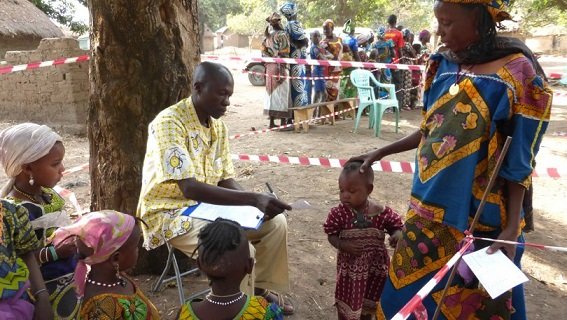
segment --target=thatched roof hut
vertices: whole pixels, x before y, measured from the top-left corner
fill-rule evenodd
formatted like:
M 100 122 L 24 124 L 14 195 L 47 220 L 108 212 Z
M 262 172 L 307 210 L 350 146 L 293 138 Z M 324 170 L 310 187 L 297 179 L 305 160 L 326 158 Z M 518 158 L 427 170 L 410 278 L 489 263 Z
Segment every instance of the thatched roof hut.
M 44 13 L 27 0 L 0 0 L 0 60 L 2 60 L 6 51 L 13 50 L 31 50 L 37 48 L 41 39 L 45 38 L 64 37 L 63 33 Z

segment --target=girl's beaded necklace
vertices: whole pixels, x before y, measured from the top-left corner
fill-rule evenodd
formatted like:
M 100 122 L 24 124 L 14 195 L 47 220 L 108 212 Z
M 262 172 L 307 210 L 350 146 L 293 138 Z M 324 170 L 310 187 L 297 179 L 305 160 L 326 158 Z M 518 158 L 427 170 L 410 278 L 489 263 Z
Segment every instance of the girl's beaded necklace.
M 235 303 L 239 301 L 244 297 L 244 293 L 242 292 L 238 293 L 235 294 L 239 294 L 237 297 L 231 300 L 222 302 L 211 299 L 211 297 L 222 297 L 220 296 L 216 296 L 210 293 L 205 296 L 206 301 L 213 304 L 223 306 L 227 306 Z M 230 295 L 229 296 L 225 296 L 225 297 L 229 297 L 234 295 Z

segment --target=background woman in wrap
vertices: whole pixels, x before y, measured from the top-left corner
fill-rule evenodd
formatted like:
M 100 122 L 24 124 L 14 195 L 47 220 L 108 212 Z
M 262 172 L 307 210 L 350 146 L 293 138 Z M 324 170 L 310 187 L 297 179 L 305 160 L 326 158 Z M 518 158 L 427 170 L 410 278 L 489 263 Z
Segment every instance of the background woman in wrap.
M 26 208 L 31 221 L 51 213 L 64 211 L 64 199 L 52 188 L 60 181 L 64 168 L 62 162 L 65 152 L 61 137 L 50 128 L 46 126 L 33 123 L 22 123 L 8 128 L 0 133 L 0 162 L 6 174 L 10 179 L 7 184 L 3 187 L 1 196 Z M 75 256 L 76 249 L 73 243 L 66 244 L 58 247 L 51 245 L 48 240 L 55 228 L 35 230 L 36 236 L 42 242 L 42 247 L 35 252 L 36 257 L 40 264 L 42 274 L 49 292 L 51 303 L 58 319 L 72 319 L 78 308 L 77 300 L 72 287 L 72 275 L 77 260 Z
M 296 4 L 287 1 L 280 9 L 280 11 L 288 21 L 285 30 L 289 37 L 291 46 L 290 47 L 290 57 L 296 59 L 306 59 L 306 49 L 308 44 L 308 40 L 304 30 L 301 24 L 297 19 L 297 8 Z M 304 79 L 291 79 L 290 83 L 292 107 L 299 107 L 307 105 L 307 96 Z M 290 73 L 292 77 L 305 77 L 305 65 L 293 64 L 290 67 Z
M 339 61 L 343 51 L 342 39 L 334 35 L 334 22 L 329 19 L 324 22 L 323 27 L 325 38 L 321 42 L 321 47 L 333 56 L 330 60 Z M 336 78 L 326 80 L 327 101 L 333 101 L 337 100 L 339 92 L 339 85 L 340 81 L 339 77 L 341 73 L 341 68 L 330 66 L 326 68 L 325 76 L 329 77 L 334 77 Z
M 68 226 L 60 228 L 54 233 L 54 244 L 58 244 L 75 241 L 81 258 L 77 265 L 74 278 L 78 296 L 82 299 L 79 314 L 79 319 L 84 320 L 113 319 L 136 320 L 152 320 L 160 318 L 157 309 L 136 285 L 122 272 L 136 266 L 141 231 L 133 216 L 110 210 L 87 213 L 74 223 Z
M 368 170 L 371 163 L 388 155 L 416 148 L 416 168 L 403 235 L 394 253 L 387 282 L 377 312 L 378 319 L 391 319 L 455 253 L 476 211 L 507 135 L 513 138 L 510 148 L 474 232 L 477 236 L 522 242 L 522 202 L 526 188 L 530 186 L 535 158 L 543 135 L 548 125 L 552 96 L 542 71 L 529 49 L 519 40 L 496 36 L 496 23 L 511 17 L 505 10 L 507 2 L 478 0 L 435 1 L 434 11 L 439 24 L 438 33 L 446 48 L 442 53 L 432 55 L 428 64 L 424 96 L 424 116 L 420 129 L 399 141 L 360 157 L 365 160 L 364 166 Z M 526 319 L 523 289 L 521 285 L 493 300 L 479 285 L 477 280 L 457 275 L 449 287 L 446 298 L 440 308 L 440 319 Z M 519 266 L 523 251 L 522 246 L 478 242 L 474 244 L 476 250 L 490 245 L 489 253 L 501 249 Z M 434 314 L 447 280 L 446 278 L 422 301 L 430 317 Z
M 291 100 L 290 93 L 290 83 L 288 77 L 287 65 L 274 63 L 266 63 L 266 96 L 264 113 L 270 117 L 270 128 L 276 127 L 274 121 L 277 117 L 281 119 L 281 125 L 287 124 L 287 119 L 291 119 L 291 114 L 289 108 Z M 266 28 L 264 34 L 265 37 L 262 44 L 262 57 L 284 58 L 288 58 L 290 53 L 290 44 L 289 37 L 281 25 L 281 18 L 279 14 L 274 12 L 266 20 L 269 24 Z
M 410 110 L 415 108 L 415 100 L 412 96 L 410 89 L 412 86 L 412 71 L 408 70 L 399 70 L 400 78 L 400 85 L 403 90 L 401 94 L 402 100 L 399 102 L 402 109 L 406 110 Z M 413 35 L 409 29 L 403 29 L 402 32 L 404 40 L 404 44 L 400 51 L 401 55 L 399 62 L 400 64 L 411 65 L 415 63 L 416 54 L 412 46 L 413 40 Z
M 358 53 L 358 42 L 354 34 L 355 30 L 355 26 L 351 19 L 348 19 L 343 28 L 343 33 L 347 33 L 343 41 L 343 54 L 341 60 L 346 61 L 360 61 L 360 57 Z M 356 88 L 352 83 L 350 79 L 350 72 L 356 68 L 349 67 L 342 70 L 342 76 L 343 76 L 340 80 L 340 86 L 339 99 L 348 98 L 353 98 L 357 96 L 357 92 Z M 350 104 L 345 103 L 343 107 L 348 108 Z

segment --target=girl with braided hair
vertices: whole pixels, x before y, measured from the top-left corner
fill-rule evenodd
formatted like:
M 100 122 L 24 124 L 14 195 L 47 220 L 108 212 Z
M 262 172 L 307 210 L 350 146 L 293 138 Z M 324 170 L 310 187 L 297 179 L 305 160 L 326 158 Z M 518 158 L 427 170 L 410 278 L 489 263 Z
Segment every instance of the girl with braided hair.
M 196 249 L 198 254 L 197 263 L 199 267 L 208 277 L 212 291 L 204 299 L 195 299 L 182 305 L 178 316 L 178 320 L 237 319 L 250 319 L 273 320 L 283 319 L 283 314 L 281 309 L 277 304 L 271 303 L 261 296 L 249 296 L 240 290 L 240 285 L 244 278 L 252 272 L 255 261 L 250 255 L 249 245 L 246 236 L 238 223 L 220 218 L 212 223 L 206 225 L 199 233 L 199 243 Z

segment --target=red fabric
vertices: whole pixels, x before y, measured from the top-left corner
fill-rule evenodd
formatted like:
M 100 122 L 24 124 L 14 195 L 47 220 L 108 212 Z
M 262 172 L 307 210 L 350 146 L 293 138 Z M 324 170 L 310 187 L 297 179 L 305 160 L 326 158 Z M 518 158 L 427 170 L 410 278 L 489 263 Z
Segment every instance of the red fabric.
M 387 30 L 384 36 L 385 40 L 392 40 L 394 44 L 395 60 L 394 60 L 397 64 L 398 59 L 401 58 L 400 55 L 400 51 L 402 47 L 403 47 L 405 43 L 403 38 L 403 34 L 399 30 L 395 29 L 391 29 Z
M 367 219 L 372 224 L 367 228 L 361 229 L 355 228 L 353 222 L 356 215 L 351 209 L 341 204 L 331 210 L 324 225 L 324 232 L 331 235 L 339 235 L 342 241 L 361 241 L 365 248 L 363 255 L 357 256 L 339 251 L 337 261 L 337 280 L 335 292 L 335 300 L 338 310 L 340 319 L 360 319 L 363 309 L 367 312 L 371 312 L 379 299 L 386 279 L 389 263 L 389 258 L 384 241 L 384 232 L 391 234 L 402 229 L 403 224 L 400 215 L 387 206 L 383 212 Z

